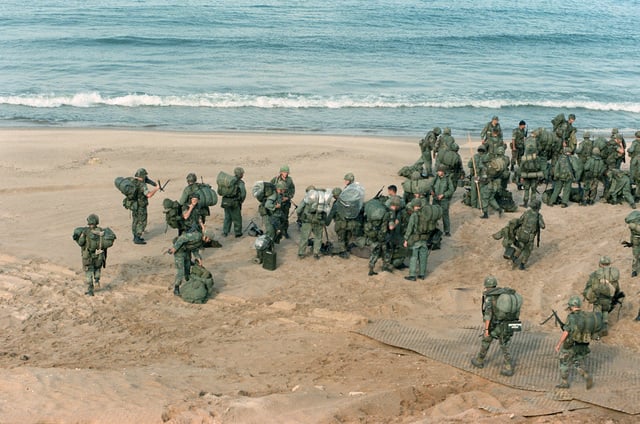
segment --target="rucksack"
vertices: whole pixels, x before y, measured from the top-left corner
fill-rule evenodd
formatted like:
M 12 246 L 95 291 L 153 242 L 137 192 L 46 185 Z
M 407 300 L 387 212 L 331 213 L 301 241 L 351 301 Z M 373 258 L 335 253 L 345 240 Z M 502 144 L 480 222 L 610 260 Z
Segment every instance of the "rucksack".
M 170 199 L 165 199 L 163 202 L 164 211 L 163 212 L 165 215 L 165 221 L 168 226 L 172 228 L 179 229 L 182 227 L 183 221 L 182 212 L 182 208 L 178 201 L 174 201 Z
M 383 219 L 387 213 L 387 209 L 383 202 L 378 199 L 377 197 L 366 202 L 364 206 L 364 210 L 367 221 L 379 221 Z
M 217 194 L 209 184 L 201 183 L 197 183 L 198 188 L 197 192 L 200 196 L 199 205 L 205 207 L 215 206 L 217 204 L 218 198 Z
M 493 311 L 497 320 L 500 321 L 515 321 L 519 320 L 519 316 L 523 300 L 522 296 L 513 289 L 509 288 L 501 288 L 494 290 L 487 295 L 493 296 Z
M 577 331 L 572 332 L 572 341 L 580 343 L 589 343 L 593 337 L 598 335 L 603 326 L 602 315 L 600 312 L 588 312 L 580 311 L 579 313 L 575 313 L 575 320 Z
M 487 163 L 487 175 L 490 177 L 494 177 L 500 174 L 505 171 L 508 167 L 508 163 L 504 156 L 493 156 Z
M 224 197 L 235 197 L 238 192 L 238 182 L 237 178 L 233 175 L 228 174 L 223 171 L 220 171 L 217 176 L 216 180 L 218 188 L 218 194 Z
M 583 162 L 579 156 L 573 155 L 570 158 L 571 167 L 572 167 L 575 180 L 576 181 L 581 181 L 583 171 L 584 167 L 583 166 Z
M 133 181 L 134 177 L 118 177 L 114 179 L 114 184 L 119 191 L 129 199 L 133 199 L 136 191 L 136 187 Z
M 117 237 L 113 231 L 108 227 L 106 227 L 101 229 L 98 233 L 100 237 L 99 245 L 98 249 L 103 250 L 112 247 Z
M 332 195 L 330 190 L 317 189 L 315 190 L 310 190 L 305 193 L 304 202 L 308 206 L 311 213 L 329 213 L 331 206 L 331 202 Z
M 611 282 L 611 281 L 619 278 L 611 267 L 605 269 L 601 269 L 592 273 L 589 278 L 590 285 L 585 290 L 583 294 L 584 298 L 591 303 L 595 303 L 600 298 L 611 298 L 615 293 L 615 287 Z
M 421 234 L 427 234 L 436 229 L 437 221 L 442 218 L 442 208 L 438 205 L 425 205 L 419 210 L 418 231 Z
M 445 165 L 449 168 L 453 168 L 457 164 L 460 162 L 459 156 L 456 151 L 449 150 L 445 150 L 438 153 L 437 159 L 438 163 Z
M 356 219 L 360 213 L 364 203 L 365 190 L 359 183 L 353 183 L 345 187 L 337 199 L 336 204 L 336 212 L 341 218 L 349 220 Z
M 275 185 L 268 181 L 257 181 L 252 188 L 252 193 L 256 200 L 261 203 L 265 202 L 268 197 L 275 193 Z
M 191 268 L 189 279 L 180 286 L 180 295 L 182 299 L 190 303 L 201 304 L 206 303 L 207 299 L 213 294 L 213 288 L 214 282 L 212 274 L 204 267 L 195 263 Z
M 640 211 L 634 210 L 625 217 L 625 223 L 629 224 L 634 223 L 640 223 Z
M 77 227 L 73 233 L 73 238 L 79 246 L 84 247 L 86 246 L 90 251 L 101 250 L 105 250 L 112 247 L 117 237 L 113 231 L 108 227 L 102 228 L 97 228 L 92 230 L 88 227 Z

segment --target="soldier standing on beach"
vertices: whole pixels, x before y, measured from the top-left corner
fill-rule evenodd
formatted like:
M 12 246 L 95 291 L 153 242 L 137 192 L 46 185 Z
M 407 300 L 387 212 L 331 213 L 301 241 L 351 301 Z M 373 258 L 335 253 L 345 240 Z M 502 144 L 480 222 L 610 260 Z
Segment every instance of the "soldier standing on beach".
M 288 165 L 283 165 L 280 169 L 279 173 L 276 177 L 272 178 L 271 183 L 275 185 L 280 182 L 284 184 L 285 188 L 281 194 L 281 202 L 279 208 L 282 216 L 281 229 L 282 234 L 287 240 L 289 237 L 288 231 L 289 221 L 289 213 L 293 198 L 295 194 L 295 185 L 290 175 L 290 169 Z
M 526 123 L 523 119 L 519 123 L 518 127 L 514 129 L 512 133 L 511 148 L 511 157 L 510 170 L 513 172 L 516 165 L 520 166 L 521 160 L 524 153 L 524 142 L 527 135 Z
M 491 135 L 494 129 L 498 130 L 497 131 L 497 135 L 502 142 L 503 137 L 503 133 L 500 125 L 498 116 L 493 116 L 490 122 L 487 123 L 483 128 L 480 135 L 482 143 L 485 144 L 487 140 Z
M 421 151 L 421 155 L 423 163 L 423 167 L 427 175 L 432 175 L 432 159 L 436 152 L 438 147 L 441 130 L 439 127 L 434 127 L 433 130 L 429 131 L 423 139 L 421 139 L 419 144 Z
M 87 218 L 87 226 L 74 229 L 73 238 L 81 248 L 83 269 L 85 273 L 85 281 L 87 285 L 87 291 L 84 293 L 89 296 L 94 296 L 94 287 L 100 287 L 101 269 L 105 266 L 107 253 L 107 248 L 111 246 L 116 237 L 111 230 L 99 228 L 99 217 L 95 214 L 90 214 Z
M 222 233 L 225 236 L 229 234 L 233 223 L 235 237 L 237 238 L 241 237 L 243 232 L 242 225 L 242 213 L 241 215 L 242 204 L 246 198 L 246 187 L 244 182 L 242 179 L 244 175 L 244 169 L 240 167 L 236 167 L 234 170 L 234 177 L 236 181 L 236 188 L 234 196 L 222 196 L 221 206 L 224 210 L 224 217 Z
M 620 273 L 616 267 L 611 266 L 611 259 L 607 256 L 602 256 L 599 261 L 599 268 L 590 275 L 583 292 L 584 298 L 593 305 L 593 311 L 601 313 L 603 325 L 600 331 L 600 336 L 608 336 L 608 315 L 612 305 L 613 298 L 618 296 L 620 291 L 619 281 Z
M 159 184 L 149 179 L 146 169 L 140 168 L 135 173 L 133 181 L 135 187 L 134 200 L 131 206 L 133 242 L 136 244 L 146 244 L 146 242 L 142 236 L 146 228 L 148 215 L 147 210 L 149 200 L 160 188 Z M 155 187 L 151 190 L 148 189 L 147 184 L 150 184 Z

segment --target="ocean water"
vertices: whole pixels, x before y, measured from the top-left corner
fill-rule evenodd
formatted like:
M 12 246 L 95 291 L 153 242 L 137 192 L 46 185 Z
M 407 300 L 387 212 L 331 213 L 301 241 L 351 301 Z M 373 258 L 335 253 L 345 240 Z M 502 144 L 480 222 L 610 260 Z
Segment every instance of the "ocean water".
M 0 6 L 0 127 L 34 127 L 153 128 L 162 130 L 275 132 L 420 136 L 434 126 L 451 127 L 455 136 L 476 135 L 491 117 L 497 114 L 507 135 L 524 118 L 530 127 L 550 127 L 550 120 L 559 113 L 576 113 L 575 127 L 604 135 L 616 126 L 630 137 L 640 124 L 640 1 L 606 0 L 598 2 L 519 0 L 434 1 L 354 0 L 246 0 L 222 1 L 106 0 L 99 2 L 72 0 L 1 1 Z

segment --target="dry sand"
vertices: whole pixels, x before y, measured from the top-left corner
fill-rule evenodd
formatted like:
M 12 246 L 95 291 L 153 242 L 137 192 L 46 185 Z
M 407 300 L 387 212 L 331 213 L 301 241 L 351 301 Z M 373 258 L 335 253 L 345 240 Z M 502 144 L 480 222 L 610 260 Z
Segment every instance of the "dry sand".
M 623 219 L 631 210 L 625 205 L 541 209 L 547 223 L 540 249 L 534 249 L 527 272 L 515 270 L 501 258 L 501 244 L 490 237 L 512 216 L 479 220 L 479 212 L 460 204 L 461 188 L 452 202 L 452 237 L 430 256 L 426 281 L 408 282 L 401 271 L 368 277 L 366 259 L 330 257 L 297 260 L 297 229 L 292 225 L 292 238 L 278 246 L 279 269 L 270 272 L 253 263 L 253 237 L 221 238 L 222 210 L 216 205 L 208 224 L 224 247 L 204 251 L 204 264 L 213 272 L 218 294 L 204 306 L 187 304 L 167 290 L 174 277 L 173 257 L 163 254 L 176 230 L 165 231 L 162 198 L 178 199 L 190 171 L 214 185 L 217 172 L 243 165 L 248 189 L 256 181 L 273 177 L 281 164 L 289 164 L 301 200 L 305 186 L 340 187 L 344 173 L 353 172 L 371 197 L 383 185 L 402 183 L 397 170 L 419 157 L 418 140 L 331 136 L 260 134 L 225 134 L 56 129 L 52 130 L 0 130 L 0 382 L 0 423 L 71 422 L 114 423 L 205 422 L 213 423 L 470 422 L 635 422 L 637 418 L 595 406 L 554 416 L 530 418 L 478 409 L 480 403 L 508 410 L 525 394 L 410 352 L 388 346 L 354 333 L 371 319 L 394 319 L 406 325 L 437 330 L 452 325 L 479 325 L 482 281 L 490 272 L 525 295 L 523 318 L 537 331 L 560 334 L 553 325 L 539 326 L 551 307 L 561 310 L 570 294 L 579 293 L 601 254 L 609 254 L 624 276 L 620 284 L 629 296 L 619 320 L 614 316 L 611 334 L 602 342 L 640 351 L 639 324 L 633 321 L 638 307 L 639 279 L 630 279 L 631 251 L 619 245 L 628 235 Z M 80 251 L 70 235 L 92 213 L 98 213 L 103 226 L 110 226 L 119 236 L 103 272 L 102 287 L 93 298 L 85 297 Z M 112 184 L 115 177 L 132 175 L 138 167 L 145 167 L 152 178 L 172 179 L 165 191 L 151 199 L 145 247 L 132 244 L 129 213 L 121 205 L 122 196 Z M 243 210 L 244 223 L 257 216 L 257 202 L 249 195 Z M 465 164 L 471 150 L 461 142 Z M 470 359 L 479 346 L 469 346 Z

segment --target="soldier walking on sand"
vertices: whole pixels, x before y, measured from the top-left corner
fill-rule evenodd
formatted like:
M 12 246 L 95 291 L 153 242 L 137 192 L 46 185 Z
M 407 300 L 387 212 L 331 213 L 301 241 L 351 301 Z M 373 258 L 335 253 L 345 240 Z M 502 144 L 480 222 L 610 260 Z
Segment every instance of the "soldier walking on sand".
M 593 386 L 593 377 L 584 369 L 584 359 L 590 354 L 589 344 L 591 340 L 591 336 L 580 323 L 585 321 L 584 312 L 581 310 L 582 302 L 579 296 L 573 295 L 568 302 L 568 308 L 570 312 L 567 317 L 563 326 L 563 332 L 560 339 L 556 345 L 555 350 L 559 355 L 559 366 L 561 377 L 561 383 L 555 387 L 565 389 L 570 387 L 568 378 L 571 366 L 575 367 L 579 374 L 585 378 L 586 384 L 586 388 L 589 389 Z
M 146 244 L 146 242 L 142 236 L 146 228 L 148 215 L 147 210 L 149 200 L 160 188 L 159 184 L 149 179 L 146 169 L 141 168 L 136 171 L 133 181 L 135 187 L 134 200 L 131 206 L 133 242 L 136 244 Z M 150 192 L 146 184 L 152 184 L 154 187 Z

